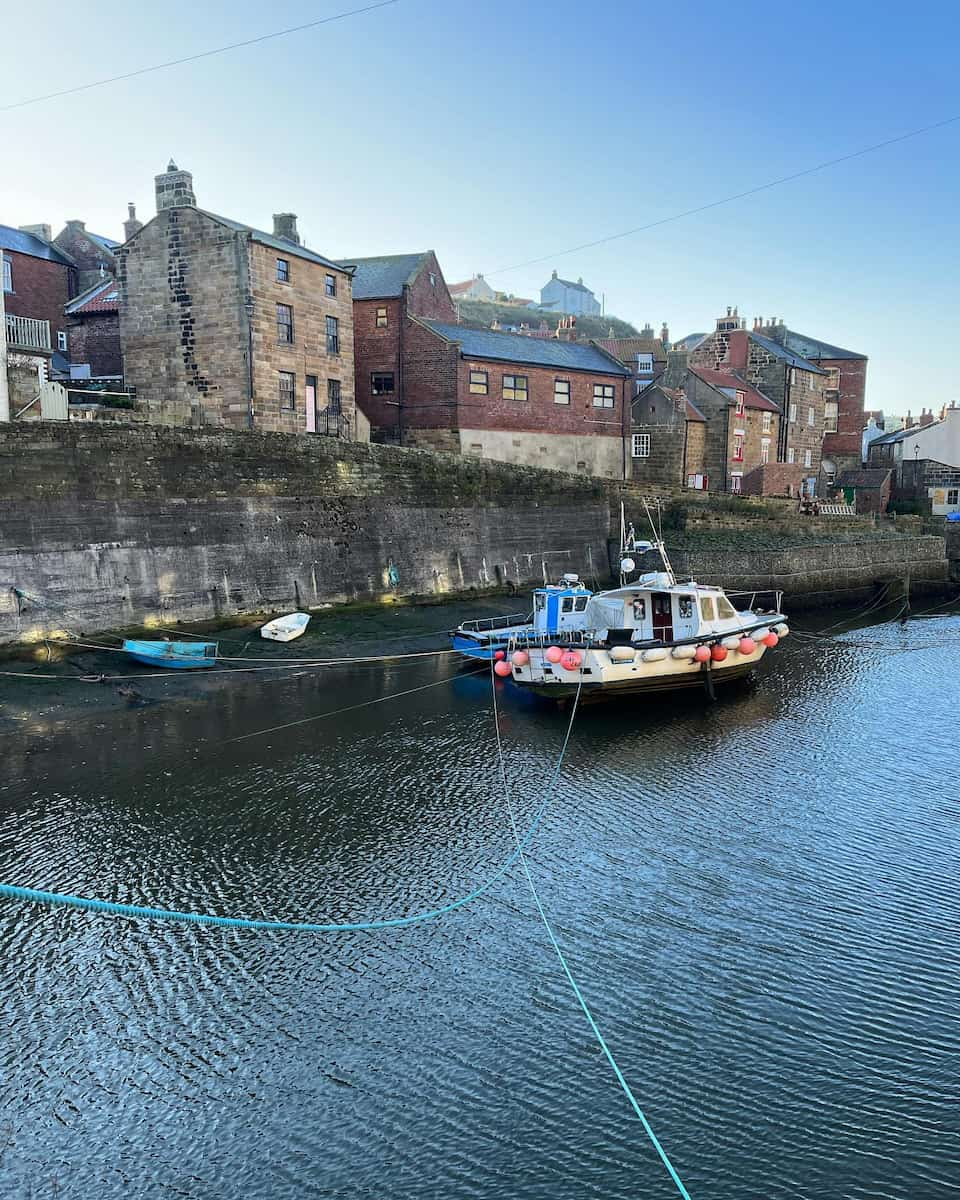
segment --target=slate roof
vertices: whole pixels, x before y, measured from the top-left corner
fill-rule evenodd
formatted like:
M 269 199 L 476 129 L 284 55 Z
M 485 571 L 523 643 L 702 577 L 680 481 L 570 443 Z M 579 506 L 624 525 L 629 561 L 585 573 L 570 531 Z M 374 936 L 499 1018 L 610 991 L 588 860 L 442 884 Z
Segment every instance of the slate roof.
M 582 292 L 593 296 L 593 291 L 581 283 L 568 280 L 557 277 L 556 279 L 552 277 L 544 287 L 548 286 L 551 282 L 557 282 L 561 284 L 565 287 L 572 290 Z
M 343 264 L 338 263 L 304 247 L 245 224 L 198 208 L 197 211 L 228 228 L 241 232 L 249 232 L 253 241 L 270 247 L 287 256 L 304 259 L 339 270 L 346 269 Z
M 767 351 L 791 366 L 817 374 L 826 375 L 827 372 L 798 353 L 763 335 L 750 331 L 749 334 L 750 338 Z
M 644 395 L 655 390 L 663 394 L 676 404 L 684 402 L 686 420 L 706 423 L 707 419 L 697 406 L 687 397 L 683 389 L 667 387 L 658 382 L 654 382 L 642 390 L 638 395 Z
M 816 359 L 839 360 L 845 359 L 858 360 L 866 360 L 867 356 L 839 347 L 791 330 L 787 330 L 786 337 L 787 348 L 807 359 Z
M 688 368 L 704 382 L 715 388 L 743 391 L 745 407 L 769 412 L 780 413 L 780 408 L 776 403 L 738 375 L 700 366 Z
M 74 265 L 73 260 L 55 246 L 32 234 L 26 233 L 9 226 L 0 225 L 0 248 L 67 266 Z
M 913 425 L 908 428 L 886 433 L 870 441 L 870 446 L 890 444 L 924 433 L 928 429 L 933 428 L 943 423 L 940 421 L 934 421 L 924 425 Z
M 592 343 L 570 342 L 552 338 L 544 339 L 424 320 L 423 324 L 448 341 L 460 343 L 462 354 L 466 357 L 598 373 L 627 376 L 629 372 L 620 362 Z
M 422 267 L 430 251 L 397 255 L 341 259 L 342 266 L 354 266 L 353 300 L 394 298 L 401 296 L 403 287 L 413 282 Z
M 65 306 L 64 311 L 68 315 L 104 313 L 117 312 L 119 307 L 118 296 L 118 287 L 116 281 L 111 278 L 106 278 L 73 299 Z
M 693 333 L 683 338 L 678 341 L 673 343 L 673 348 L 681 350 L 692 351 L 701 343 L 705 340 L 708 335 L 707 333 Z
M 652 354 L 654 361 L 666 362 L 666 354 L 662 341 L 657 338 L 635 337 L 597 339 L 597 344 L 626 365 L 634 366 L 637 354 Z
M 88 231 L 87 236 L 96 243 L 106 250 L 110 252 L 118 248 L 121 243 L 106 237 L 92 233 Z
M 837 481 L 837 485 L 841 487 L 849 487 L 869 489 L 881 488 L 892 474 L 891 469 L 853 469 L 842 472 Z

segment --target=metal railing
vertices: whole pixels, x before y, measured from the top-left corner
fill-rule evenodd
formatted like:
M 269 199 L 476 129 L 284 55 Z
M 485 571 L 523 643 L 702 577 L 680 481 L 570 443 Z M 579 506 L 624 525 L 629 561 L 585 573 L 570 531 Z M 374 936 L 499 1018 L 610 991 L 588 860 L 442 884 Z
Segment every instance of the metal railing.
M 533 613 L 516 613 L 501 616 L 462 622 L 459 628 L 465 631 L 474 632 L 484 632 L 507 628 L 514 626 L 532 623 Z
M 336 437 L 350 441 L 351 435 L 351 424 L 350 417 L 338 409 L 327 408 L 316 413 L 315 434 Z
M 50 325 L 48 321 L 23 317 L 11 314 L 6 314 L 6 338 L 8 346 L 13 348 L 47 350 L 51 350 Z

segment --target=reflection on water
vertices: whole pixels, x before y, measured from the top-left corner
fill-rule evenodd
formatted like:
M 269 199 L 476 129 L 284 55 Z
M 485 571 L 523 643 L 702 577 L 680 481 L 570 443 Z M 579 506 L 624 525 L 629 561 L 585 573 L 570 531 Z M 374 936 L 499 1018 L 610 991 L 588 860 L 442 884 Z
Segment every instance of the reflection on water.
M 960 772 L 955 745 L 960 616 L 883 627 L 839 642 L 787 641 L 755 680 L 710 703 L 699 695 L 584 710 L 578 717 L 560 790 L 529 856 L 549 914 L 620 1063 L 693 1196 L 933 1200 L 960 1184 L 956 1086 L 960 1057 L 956 1002 L 960 905 Z M 0 903 L 0 994 L 9 1032 L 0 1049 L 0 1193 L 5 1196 L 262 1198 L 341 1197 L 670 1197 L 673 1188 L 619 1092 L 558 969 L 517 871 L 477 903 L 442 920 L 394 932 L 326 937 L 167 926 Z M 5 736 L 0 781 L 0 879 L 114 899 L 251 916 L 340 921 L 399 915 L 453 899 L 493 873 L 512 847 L 495 756 L 487 675 L 450 674 L 450 662 L 430 660 L 249 683 L 203 698 L 91 717 L 53 736 Z M 567 718 L 507 687 L 501 690 L 509 780 L 527 820 L 541 799 Z M 404 691 L 405 697 L 250 737 L 243 735 Z M 894 654 L 896 646 L 933 640 L 941 648 Z

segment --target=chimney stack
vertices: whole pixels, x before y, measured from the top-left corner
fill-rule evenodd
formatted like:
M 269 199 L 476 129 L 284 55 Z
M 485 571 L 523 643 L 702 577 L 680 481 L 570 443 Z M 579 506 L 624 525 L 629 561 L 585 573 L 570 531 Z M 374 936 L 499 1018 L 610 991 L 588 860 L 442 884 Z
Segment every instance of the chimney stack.
M 47 242 L 52 242 L 52 227 L 48 224 L 34 224 L 32 225 L 24 225 L 18 227 L 19 231 L 35 236 Z M 82 222 L 80 224 L 82 229 Z M 68 225 L 72 223 L 68 222 Z
M 670 350 L 667 354 L 667 365 L 661 381 L 666 387 L 677 388 L 685 384 L 688 370 L 689 356 L 686 350 Z
M 172 158 L 168 164 L 166 172 L 155 177 L 156 204 L 158 213 L 164 210 L 179 207 L 196 207 L 196 199 L 193 188 L 192 173 L 179 169 Z
M 273 215 L 273 230 L 274 236 L 296 245 L 300 245 L 300 239 L 297 229 L 297 214 L 286 212 Z
M 669 344 L 669 331 L 667 323 L 664 320 L 660 333 L 660 339 L 666 349 Z
M 125 241 L 129 241 L 144 225 L 136 217 L 136 211 L 134 202 L 128 202 L 128 219 L 123 223 Z

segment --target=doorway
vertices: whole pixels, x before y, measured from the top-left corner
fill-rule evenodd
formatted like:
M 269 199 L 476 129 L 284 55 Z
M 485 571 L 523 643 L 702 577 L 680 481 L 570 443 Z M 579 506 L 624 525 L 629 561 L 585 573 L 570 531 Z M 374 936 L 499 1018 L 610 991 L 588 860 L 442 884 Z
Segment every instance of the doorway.
M 666 642 L 673 641 L 673 625 L 671 601 L 671 595 L 667 593 L 653 593 L 651 597 L 652 624 L 654 638 Z

